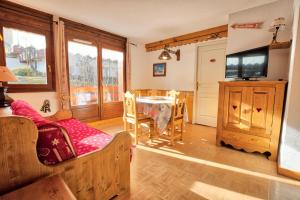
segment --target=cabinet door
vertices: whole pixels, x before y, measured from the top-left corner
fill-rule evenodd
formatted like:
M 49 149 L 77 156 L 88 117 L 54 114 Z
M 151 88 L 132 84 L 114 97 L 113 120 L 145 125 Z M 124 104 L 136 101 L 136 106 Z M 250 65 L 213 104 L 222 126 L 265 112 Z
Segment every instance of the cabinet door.
M 247 123 L 246 118 L 245 114 L 241 111 L 244 110 L 244 106 L 243 102 L 247 97 L 247 88 L 241 87 L 225 87 L 224 104 L 224 108 L 223 125 L 225 129 L 231 129 L 236 130 L 247 129 L 249 126 L 249 120 Z
M 250 119 L 250 123 L 249 132 L 250 134 L 262 136 L 267 137 L 271 134 L 273 118 L 274 101 L 275 95 L 275 88 L 259 87 L 253 87 L 251 92 L 249 91 L 248 95 L 250 95 L 251 99 L 251 103 L 248 103 L 251 105 L 251 109 L 248 110 L 249 114 L 251 115 Z

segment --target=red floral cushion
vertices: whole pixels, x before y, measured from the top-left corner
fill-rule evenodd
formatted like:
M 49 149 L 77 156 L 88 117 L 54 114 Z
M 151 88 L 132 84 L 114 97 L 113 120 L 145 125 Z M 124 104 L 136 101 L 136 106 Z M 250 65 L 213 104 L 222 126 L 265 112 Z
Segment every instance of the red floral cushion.
M 20 100 L 16 100 L 11 104 L 12 114 L 22 116 L 29 118 L 38 126 L 43 125 L 41 124 L 49 123 L 50 121 L 41 116 L 38 112 L 31 107 L 27 102 Z
M 69 145 L 66 141 L 64 134 L 62 132 L 62 128 L 54 123 L 50 123 L 39 126 L 38 131 L 39 134 L 37 144 L 37 152 L 39 160 L 43 163 L 47 165 L 52 165 L 72 158 L 75 157 Z
M 55 123 L 48 120 L 43 117 L 26 102 L 21 100 L 15 100 L 11 105 L 12 113 L 15 115 L 23 116 L 28 118 L 32 120 L 36 125 L 38 127 L 38 131 L 37 152 L 39 160 L 45 164 L 52 165 L 69 159 L 75 157 L 75 156 L 71 150 L 71 146 L 67 142 L 65 136 L 62 131 L 62 127 Z
M 83 123 L 75 119 L 69 119 L 65 120 L 57 121 L 57 125 L 58 124 L 66 129 L 67 131 L 73 146 L 77 156 L 85 154 L 96 150 L 101 149 L 107 145 L 112 139 L 112 136 L 101 131 L 90 127 Z

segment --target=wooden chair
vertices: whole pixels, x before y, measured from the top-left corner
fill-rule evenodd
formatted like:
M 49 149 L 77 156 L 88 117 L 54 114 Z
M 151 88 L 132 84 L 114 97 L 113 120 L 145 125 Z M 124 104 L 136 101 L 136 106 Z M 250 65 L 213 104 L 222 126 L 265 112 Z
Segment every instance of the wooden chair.
M 138 97 L 142 96 L 142 94 L 141 90 L 130 90 L 130 91 L 133 95 L 134 93 L 136 97 Z
M 172 106 L 172 115 L 170 121 L 168 125 L 168 130 L 166 135 L 164 135 L 165 138 L 170 140 L 170 144 L 173 145 L 176 138 L 182 140 L 182 137 L 184 129 L 184 116 L 186 103 L 185 98 L 179 96 L 179 94 L 176 94 L 174 98 L 174 102 Z
M 124 104 L 123 102 L 124 108 L 124 116 L 123 114 L 124 129 L 129 132 L 130 126 L 128 125 L 133 125 L 134 127 L 134 143 L 137 144 L 138 142 L 138 138 L 140 135 L 141 130 L 141 126 L 147 126 L 148 123 L 150 125 L 146 128 L 149 128 L 149 131 L 151 131 L 150 129 L 153 124 L 153 119 L 141 113 L 137 113 L 136 98 L 135 94 L 131 93 L 132 92 L 127 91 L 124 96 Z

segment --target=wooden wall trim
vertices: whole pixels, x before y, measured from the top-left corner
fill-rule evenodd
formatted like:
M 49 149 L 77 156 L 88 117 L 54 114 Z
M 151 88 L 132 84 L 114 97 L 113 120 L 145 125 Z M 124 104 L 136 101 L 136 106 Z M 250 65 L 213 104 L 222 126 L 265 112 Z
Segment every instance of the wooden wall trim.
M 23 26 L 27 27 L 29 26 L 44 31 L 51 31 L 52 19 L 52 15 L 45 13 L 26 7 L 6 1 L 0 1 L 0 24 L 6 24 L 10 23 L 15 24 L 20 24 L 18 25 Z
M 11 2 L 4 0 L 6 1 L 0 1 L 0 6 L 1 10 L 3 9 L 7 11 L 13 12 L 19 14 L 24 14 L 28 16 L 32 16 L 37 18 L 40 20 L 42 19 L 47 21 L 50 19 L 52 19 L 52 15 L 38 10 L 21 5 L 16 3 Z
M 165 46 L 172 47 L 184 45 L 192 43 L 194 43 L 220 38 L 227 37 L 228 29 L 228 25 L 224 25 L 220 26 L 204 30 L 191 33 L 175 37 L 170 38 L 163 40 L 145 44 L 146 51 L 148 52 L 163 49 Z
M 59 18 L 65 23 L 66 29 L 73 30 L 85 33 L 91 34 L 97 37 L 100 37 L 103 43 L 104 42 L 111 41 L 108 43 L 113 44 L 121 43 L 123 48 L 125 49 L 126 48 L 126 44 L 127 38 L 122 36 L 117 35 L 112 33 L 107 32 L 100 29 L 96 28 L 86 25 L 76 22 L 63 18 Z
M 13 16 L 24 16 L 29 17 L 33 20 L 31 25 L 35 25 L 34 21 L 44 22 L 48 23 L 53 21 L 53 15 L 48 13 L 37 10 L 15 3 L 7 1 L 0 1 L 0 14 L 1 20 L 10 21 L 10 22 L 19 23 L 26 25 L 29 22 L 24 19 L 20 19 L 16 20 Z M 76 22 L 70 20 L 65 18 L 59 18 L 64 21 L 66 26 L 71 29 L 76 29 L 77 31 L 88 32 L 96 35 L 101 38 L 105 42 L 111 44 L 111 45 L 120 46 L 124 49 L 126 48 L 126 44 L 127 38 L 122 36 L 121 36 L 93 27 Z M 46 29 L 43 26 L 42 29 Z M 39 24 L 35 26 L 40 26 Z

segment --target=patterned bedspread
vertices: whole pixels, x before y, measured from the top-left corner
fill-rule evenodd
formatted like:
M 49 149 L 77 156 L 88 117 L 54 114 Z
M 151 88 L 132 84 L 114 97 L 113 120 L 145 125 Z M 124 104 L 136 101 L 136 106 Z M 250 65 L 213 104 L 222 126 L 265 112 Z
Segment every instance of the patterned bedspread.
M 48 120 L 44 118 L 37 112 L 27 103 L 21 100 L 17 100 L 12 103 L 11 107 L 13 114 L 22 116 L 30 118 L 36 125 L 38 129 L 37 153 L 40 160 L 42 162 L 49 165 L 55 164 L 93 151 L 101 149 L 107 145 L 112 139 L 112 136 L 101 131 L 90 127 L 83 123 L 75 119 L 70 119 L 53 122 Z
M 71 142 L 74 148 L 76 155 L 79 156 L 96 150 L 101 149 L 107 145 L 112 139 L 112 136 L 101 131 L 90 127 L 83 123 L 75 119 L 66 119 L 68 120 L 63 120 L 55 122 L 66 129 Z

